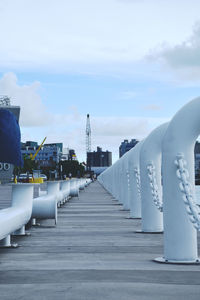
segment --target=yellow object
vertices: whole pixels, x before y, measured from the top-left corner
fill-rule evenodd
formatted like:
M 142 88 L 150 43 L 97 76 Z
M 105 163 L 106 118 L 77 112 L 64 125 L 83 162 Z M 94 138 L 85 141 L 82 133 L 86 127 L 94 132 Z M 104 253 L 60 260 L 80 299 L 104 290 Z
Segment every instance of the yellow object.
M 43 141 L 39 147 L 34 155 L 31 159 L 34 160 L 41 148 L 45 141 L 47 137 L 45 137 Z
M 29 183 L 43 183 L 43 178 L 39 177 L 40 178 L 33 178 L 29 179 Z
M 15 175 L 14 179 L 14 183 L 17 184 L 17 177 Z

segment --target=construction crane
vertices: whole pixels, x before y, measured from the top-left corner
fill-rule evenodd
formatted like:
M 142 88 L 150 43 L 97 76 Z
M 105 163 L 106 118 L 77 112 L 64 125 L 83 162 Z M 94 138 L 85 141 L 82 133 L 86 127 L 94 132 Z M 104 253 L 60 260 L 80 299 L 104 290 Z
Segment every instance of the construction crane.
M 41 148 L 45 141 L 47 137 L 46 136 L 40 145 L 36 152 L 31 158 L 31 160 L 34 160 Z
M 86 127 L 86 162 L 87 160 L 87 153 L 90 152 L 91 152 L 91 131 L 90 122 L 90 118 L 89 114 L 87 114 Z

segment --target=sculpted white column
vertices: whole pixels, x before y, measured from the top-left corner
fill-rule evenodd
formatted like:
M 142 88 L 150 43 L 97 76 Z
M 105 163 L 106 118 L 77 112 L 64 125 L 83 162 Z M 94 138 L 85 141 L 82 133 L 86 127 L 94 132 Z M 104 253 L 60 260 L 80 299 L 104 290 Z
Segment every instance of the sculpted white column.
M 121 189 L 121 198 L 123 205 L 124 210 L 129 210 L 130 208 L 130 203 L 129 186 L 129 176 L 128 159 L 128 152 L 121 157 L 119 161 L 120 161 L 121 169 L 121 177 L 120 181 Z
M 162 151 L 163 193 L 163 204 L 164 226 L 164 258 L 155 259 L 160 262 L 187 263 L 195 262 L 198 260 L 197 251 L 197 232 L 189 218 L 187 211 L 187 207 L 184 202 L 184 199 L 186 203 L 188 199 L 195 198 L 194 186 L 194 148 L 195 142 L 200 132 L 200 98 L 196 98 L 187 104 L 181 109 L 177 113 L 172 120 L 169 125 L 163 140 Z M 178 170 L 178 161 L 181 169 L 187 168 L 188 172 L 181 173 L 181 178 L 183 178 L 183 182 L 180 182 L 180 170 Z M 187 166 L 181 159 L 186 161 Z M 186 189 L 187 194 L 183 193 Z M 188 180 L 187 184 L 183 183 Z
M 129 167 L 130 195 L 130 217 L 133 218 L 141 218 L 141 204 L 140 185 L 140 173 L 139 156 L 141 147 L 144 141 L 140 141 L 135 147 L 128 151 L 128 163 Z
M 163 137 L 165 133 L 169 123 L 165 123 L 153 130 L 147 137 L 144 141 L 140 151 L 140 164 L 141 186 L 141 201 L 142 211 L 142 232 L 163 232 L 163 224 L 162 203 L 162 197 L 161 174 L 161 149 Z M 158 209 L 158 203 L 160 200 L 160 206 Z M 157 203 L 157 207 L 154 202 L 155 201 Z M 149 178 L 153 177 L 152 180 Z

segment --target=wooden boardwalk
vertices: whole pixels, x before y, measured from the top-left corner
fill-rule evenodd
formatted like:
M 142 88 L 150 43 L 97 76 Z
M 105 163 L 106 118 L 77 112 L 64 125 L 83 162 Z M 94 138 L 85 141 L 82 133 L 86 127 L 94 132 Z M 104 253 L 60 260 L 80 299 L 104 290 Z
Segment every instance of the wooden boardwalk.
M 17 249 L 0 249 L 0 300 L 22 299 L 27 300 L 37 299 L 100 300 L 133 300 L 153 299 L 163 300 L 174 299 L 187 300 L 200 299 L 200 266 L 188 265 L 168 265 L 158 264 L 152 261 L 155 257 L 162 256 L 163 252 L 162 241 L 162 234 L 143 234 L 135 233 L 135 230 L 140 229 L 140 220 L 128 219 L 129 213 L 122 210 L 121 206 L 96 182 L 88 187 L 85 191 L 81 192 L 79 198 L 73 198 L 58 210 L 58 223 L 55 228 L 52 221 L 42 221 L 40 227 L 30 228 L 31 236 L 14 238 L 21 245 Z

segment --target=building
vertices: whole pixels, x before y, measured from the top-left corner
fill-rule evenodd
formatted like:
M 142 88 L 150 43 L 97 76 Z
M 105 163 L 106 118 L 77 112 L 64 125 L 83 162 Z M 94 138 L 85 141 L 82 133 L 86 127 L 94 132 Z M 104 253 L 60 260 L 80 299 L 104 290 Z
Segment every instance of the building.
M 42 146 L 35 159 L 39 164 L 41 166 L 51 166 L 53 162 L 57 164 L 61 160 L 74 160 L 78 159 L 76 157 L 75 150 L 67 148 L 63 148 L 63 144 L 61 143 L 53 143 L 49 144 L 45 144 Z M 26 155 L 29 157 L 33 156 L 36 152 L 39 147 L 38 143 L 33 141 L 26 141 L 25 143 L 21 143 L 21 151 L 23 156 Z
M 61 159 L 62 161 L 67 160 L 77 160 L 77 157 L 74 149 L 67 148 L 63 148 L 62 156 Z
M 128 140 L 124 140 L 121 144 L 119 148 L 119 158 L 121 157 L 127 152 L 135 146 L 139 141 L 137 139 L 133 139 L 129 142 Z
M 69 153 L 68 160 L 77 160 L 76 154 L 74 149 L 69 149 Z
M 87 165 L 89 168 L 94 167 L 108 167 L 112 165 L 112 153 L 108 151 L 102 151 L 102 148 L 98 147 L 97 146 L 97 151 L 89 152 L 87 154 Z
M 64 152 L 63 151 L 63 143 L 51 143 L 49 144 L 44 144 L 44 147 L 54 147 L 54 146 L 59 148 L 60 149 L 60 153 Z
M 38 162 L 40 166 L 50 166 L 54 163 L 58 164 L 61 159 L 62 155 L 62 151 L 63 147 L 62 143 L 55 143 L 51 144 L 45 144 L 43 145 L 34 160 Z M 34 156 L 34 155 L 39 147 L 38 142 L 28 141 L 25 143 L 21 143 L 21 151 L 23 156 L 27 155 L 29 157 Z

